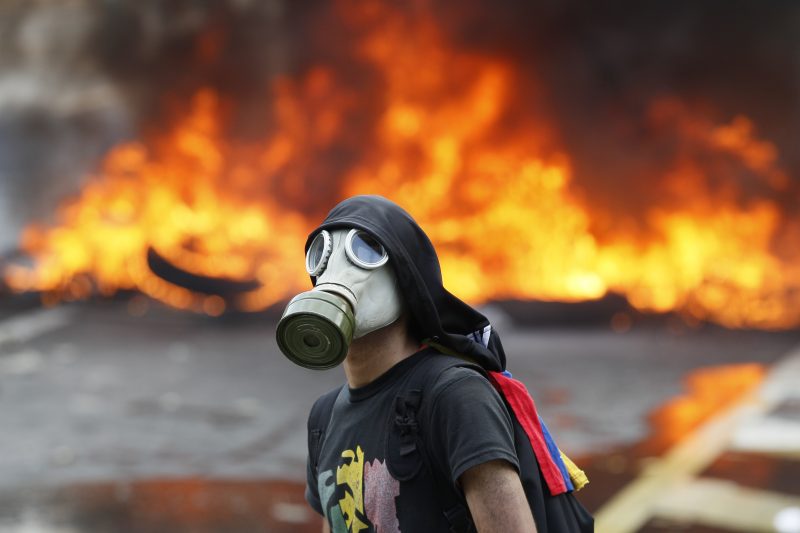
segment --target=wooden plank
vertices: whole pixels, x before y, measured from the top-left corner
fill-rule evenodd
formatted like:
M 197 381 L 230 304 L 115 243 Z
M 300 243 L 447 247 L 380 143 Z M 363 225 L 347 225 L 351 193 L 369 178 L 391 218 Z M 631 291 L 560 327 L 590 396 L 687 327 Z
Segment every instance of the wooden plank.
M 675 488 L 660 498 L 654 509 L 655 516 L 666 517 L 673 521 L 697 524 L 736 531 L 752 533 L 775 531 L 775 517 L 782 511 L 792 508 L 800 508 L 800 497 L 742 487 L 730 481 L 710 479 L 696 479 Z
M 669 493 L 686 484 L 717 457 L 726 447 L 735 428 L 743 418 L 753 415 L 758 408 L 753 395 L 749 395 L 745 402 L 731 409 L 707 423 L 689 437 L 674 447 L 661 458 L 648 465 L 636 479 L 621 491 L 595 514 L 596 529 L 597 533 L 632 533 L 638 530 L 652 517 L 658 501 L 665 493 Z
M 700 482 L 692 479 L 704 469 L 723 451 L 730 446 L 736 431 L 746 423 L 760 419 L 776 405 L 788 397 L 795 395 L 800 377 L 800 347 L 790 352 L 772 371 L 759 391 L 745 396 L 738 404 L 709 421 L 670 450 L 661 458 L 648 465 L 637 478 L 621 491 L 596 513 L 595 517 L 597 533 L 632 533 L 640 529 L 658 510 L 662 515 L 670 508 L 662 500 L 667 502 L 686 487 Z M 729 491 L 720 494 L 727 498 L 734 498 Z M 707 506 L 714 503 L 706 501 Z

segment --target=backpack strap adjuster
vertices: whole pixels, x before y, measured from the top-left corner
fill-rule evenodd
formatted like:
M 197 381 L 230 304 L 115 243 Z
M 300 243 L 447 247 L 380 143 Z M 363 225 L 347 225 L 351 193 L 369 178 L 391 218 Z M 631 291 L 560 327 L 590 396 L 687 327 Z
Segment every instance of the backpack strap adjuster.
M 422 466 L 423 460 L 419 447 L 420 435 L 419 436 L 420 426 L 417 416 L 421 403 L 422 394 L 420 390 L 411 390 L 397 396 L 394 403 L 393 414 L 389 419 L 389 426 L 387 430 L 387 465 L 392 476 L 400 481 L 409 480 L 416 476 Z

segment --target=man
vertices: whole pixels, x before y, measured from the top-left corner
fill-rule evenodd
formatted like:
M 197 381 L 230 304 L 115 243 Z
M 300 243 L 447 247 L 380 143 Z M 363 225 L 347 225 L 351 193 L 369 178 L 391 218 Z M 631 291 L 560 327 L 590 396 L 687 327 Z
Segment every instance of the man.
M 437 375 L 420 408 L 418 425 L 414 420 L 409 426 L 423 435 L 421 451 L 403 444 L 404 433 L 396 438 L 397 399 L 410 379 L 442 351 L 457 354 L 492 370 L 504 371 L 505 359 L 499 340 L 485 317 L 444 289 L 436 251 L 423 231 L 401 207 L 379 196 L 358 196 L 338 204 L 308 238 L 306 266 L 315 288 L 294 298 L 278 326 L 278 345 L 296 363 L 313 368 L 328 368 L 342 362 L 348 384 L 326 396 L 333 408 L 320 415 L 322 398 L 315 406 L 309 421 L 309 458 L 306 497 L 311 506 L 326 518 L 323 532 L 446 532 L 455 526 L 445 509 L 448 498 L 461 501 L 478 532 L 531 532 L 537 529 L 518 473 L 519 465 L 514 445 L 514 426 L 503 401 L 484 376 L 468 368 L 451 367 Z

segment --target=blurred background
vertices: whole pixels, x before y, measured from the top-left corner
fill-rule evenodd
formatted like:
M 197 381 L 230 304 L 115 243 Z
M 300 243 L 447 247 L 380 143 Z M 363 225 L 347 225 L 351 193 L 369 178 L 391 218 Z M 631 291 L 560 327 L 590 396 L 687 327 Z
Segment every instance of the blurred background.
M 314 372 L 294 367 L 277 351 L 273 330 L 287 300 L 310 285 L 302 265 L 305 237 L 337 202 L 355 193 L 383 194 L 407 208 L 432 238 L 440 257 L 446 287 L 490 316 L 503 338 L 512 372 L 527 384 L 562 448 L 585 467 L 592 482 L 579 496 L 598 515 L 598 531 L 800 531 L 800 190 L 800 4 L 791 1 L 621 2 L 430 0 L 396 1 L 181 0 L 177 1 L 5 0 L 0 4 L 0 462 L 0 532 L 319 531 L 319 521 L 303 501 L 306 413 L 317 396 L 344 381 L 340 370 Z

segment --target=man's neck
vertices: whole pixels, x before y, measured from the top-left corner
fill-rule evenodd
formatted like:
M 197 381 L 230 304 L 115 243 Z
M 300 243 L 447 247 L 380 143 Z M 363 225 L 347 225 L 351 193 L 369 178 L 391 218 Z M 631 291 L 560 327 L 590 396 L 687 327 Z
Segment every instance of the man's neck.
M 392 324 L 368 334 L 352 342 L 343 364 L 348 383 L 351 388 L 363 387 L 373 381 L 401 361 L 416 353 L 419 349 L 419 344 L 408 335 L 405 321 L 402 318 Z

